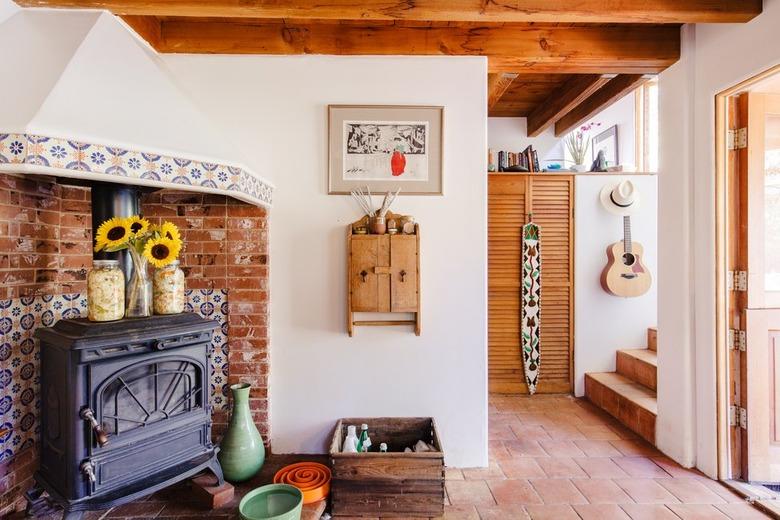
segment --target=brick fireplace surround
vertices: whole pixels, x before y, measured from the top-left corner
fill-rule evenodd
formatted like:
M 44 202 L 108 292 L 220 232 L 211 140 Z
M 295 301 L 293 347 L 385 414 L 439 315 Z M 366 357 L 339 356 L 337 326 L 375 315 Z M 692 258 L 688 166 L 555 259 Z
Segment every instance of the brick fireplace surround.
M 89 188 L 66 186 L 46 178 L 0 174 L 0 433 L 10 425 L 12 430 L 0 436 L 0 518 L 12 510 L 31 483 L 37 465 L 38 413 L 38 346 L 28 340 L 37 326 L 50 326 L 52 319 L 80 314 L 86 292 L 86 276 L 92 260 L 91 209 Z M 155 224 L 164 219 L 175 223 L 182 231 L 185 247 L 180 259 L 187 281 L 190 303 L 220 300 L 212 294 L 226 295 L 227 305 L 218 306 L 225 322 L 223 343 L 227 361 L 220 364 L 219 384 L 213 389 L 214 417 L 215 438 L 225 430 L 228 414 L 224 400 L 227 385 L 240 381 L 252 384 L 250 403 L 255 421 L 266 442 L 269 437 L 268 412 L 268 247 L 266 210 L 225 196 L 162 190 L 144 195 L 141 212 Z

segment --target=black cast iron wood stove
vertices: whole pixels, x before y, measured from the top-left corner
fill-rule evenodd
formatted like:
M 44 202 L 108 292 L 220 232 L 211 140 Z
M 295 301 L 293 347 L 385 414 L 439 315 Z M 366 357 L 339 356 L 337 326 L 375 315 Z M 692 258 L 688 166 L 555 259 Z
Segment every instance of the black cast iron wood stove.
M 222 472 L 216 458 L 218 449 L 211 443 L 211 414 L 209 395 L 211 335 L 218 324 L 191 313 L 94 324 L 84 319 L 59 321 L 54 327 L 40 329 L 35 333 L 41 344 L 41 423 L 40 468 L 34 477 L 40 487 L 32 496 L 44 489 L 54 502 L 62 506 L 67 520 L 80 518 L 83 511 L 109 508 L 134 500 L 211 468 L 222 484 Z

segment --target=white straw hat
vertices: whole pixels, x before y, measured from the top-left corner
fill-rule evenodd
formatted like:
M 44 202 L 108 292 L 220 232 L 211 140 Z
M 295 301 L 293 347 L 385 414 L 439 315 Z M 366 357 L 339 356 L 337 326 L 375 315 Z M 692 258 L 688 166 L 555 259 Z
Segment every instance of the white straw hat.
M 614 214 L 623 216 L 632 214 L 639 208 L 640 199 L 638 190 L 631 180 L 625 180 L 615 183 L 610 183 L 604 186 L 600 193 L 600 199 L 602 204 L 606 210 Z

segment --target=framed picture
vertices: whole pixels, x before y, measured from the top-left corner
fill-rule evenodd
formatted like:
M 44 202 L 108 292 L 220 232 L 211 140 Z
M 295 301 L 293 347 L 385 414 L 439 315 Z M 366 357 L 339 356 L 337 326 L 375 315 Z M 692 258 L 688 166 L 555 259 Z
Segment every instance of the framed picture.
M 427 106 L 370 106 L 330 105 L 328 109 L 329 127 L 329 161 L 328 194 L 347 194 L 355 188 L 368 186 L 372 193 L 381 193 L 401 188 L 401 194 L 442 195 L 442 161 L 443 107 Z
M 604 150 L 606 160 L 608 166 L 615 166 L 619 164 L 618 143 L 618 130 L 617 125 L 613 125 L 613 126 L 595 136 L 592 141 L 592 160 L 595 160 L 599 151 Z

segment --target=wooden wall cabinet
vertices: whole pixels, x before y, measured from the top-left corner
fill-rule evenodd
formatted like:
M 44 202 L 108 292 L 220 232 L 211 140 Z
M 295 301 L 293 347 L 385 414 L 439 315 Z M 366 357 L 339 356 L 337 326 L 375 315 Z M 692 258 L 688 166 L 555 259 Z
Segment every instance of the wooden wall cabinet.
M 379 326 L 410 325 L 414 326 L 415 334 L 420 336 L 419 242 L 419 225 L 415 225 L 415 234 L 411 235 L 362 235 L 354 234 L 352 228 L 360 222 L 348 226 L 348 333 L 352 337 L 355 326 Z M 414 313 L 414 319 L 384 319 L 356 321 L 353 315 L 358 312 L 363 313 Z

